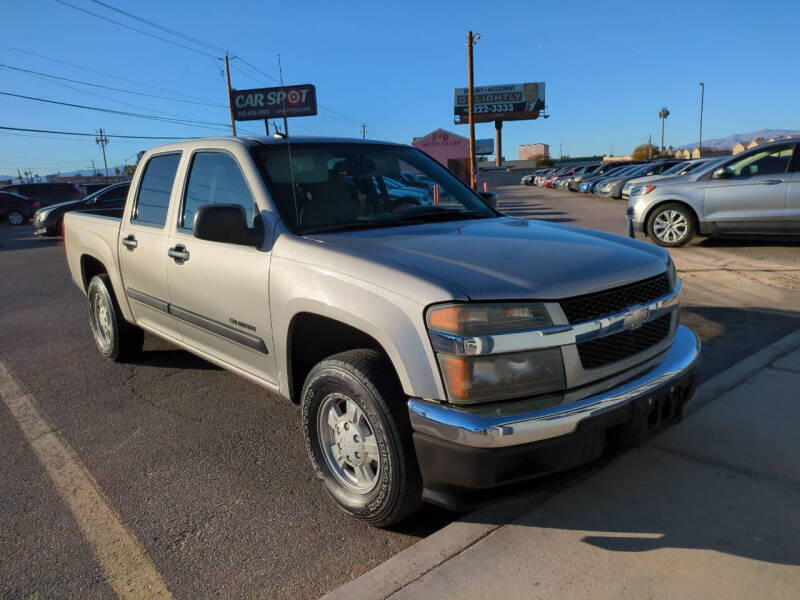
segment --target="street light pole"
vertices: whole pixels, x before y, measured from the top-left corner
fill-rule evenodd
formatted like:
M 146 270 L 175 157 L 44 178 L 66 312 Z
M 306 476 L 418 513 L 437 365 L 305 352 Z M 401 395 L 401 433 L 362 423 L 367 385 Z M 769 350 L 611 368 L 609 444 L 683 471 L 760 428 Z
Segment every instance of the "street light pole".
M 702 156 L 702 127 L 703 119 L 704 97 L 704 83 L 700 81 L 698 85 L 701 87 L 701 98 L 700 117 L 699 140 L 698 150 L 701 158 Z

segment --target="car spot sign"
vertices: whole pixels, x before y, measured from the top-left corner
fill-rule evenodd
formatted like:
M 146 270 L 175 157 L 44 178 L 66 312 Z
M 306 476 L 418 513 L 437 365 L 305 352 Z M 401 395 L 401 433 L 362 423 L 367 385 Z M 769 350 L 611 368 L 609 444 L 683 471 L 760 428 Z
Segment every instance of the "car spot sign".
M 312 116 L 317 114 L 316 90 L 313 84 L 290 85 L 291 86 L 231 91 L 230 102 L 235 120 L 259 120 L 284 117 Z

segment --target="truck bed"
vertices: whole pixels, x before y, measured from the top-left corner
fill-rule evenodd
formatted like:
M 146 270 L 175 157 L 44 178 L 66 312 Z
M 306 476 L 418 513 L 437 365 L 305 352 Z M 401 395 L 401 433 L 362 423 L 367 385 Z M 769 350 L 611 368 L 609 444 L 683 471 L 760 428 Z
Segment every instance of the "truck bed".
M 82 257 L 89 257 L 100 262 L 105 265 L 115 287 L 120 284 L 117 249 L 122 209 L 118 209 L 120 215 L 110 214 L 96 214 L 86 211 L 72 211 L 65 214 L 64 219 L 64 238 L 67 261 L 74 281 L 85 292 L 87 282 L 83 280 Z

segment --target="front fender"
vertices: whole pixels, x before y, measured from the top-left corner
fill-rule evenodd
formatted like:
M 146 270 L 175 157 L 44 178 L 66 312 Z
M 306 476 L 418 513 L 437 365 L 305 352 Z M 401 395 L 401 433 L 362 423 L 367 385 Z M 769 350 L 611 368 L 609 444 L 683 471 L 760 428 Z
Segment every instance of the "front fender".
M 391 361 L 406 395 L 420 397 L 441 399 L 445 397 L 436 362 L 424 322 L 424 305 L 386 289 L 340 273 L 284 258 L 273 258 L 270 281 L 270 303 L 272 314 L 275 353 L 281 394 L 289 397 L 288 352 L 289 326 L 295 316 L 301 313 L 310 313 L 338 321 L 361 331 L 377 340 Z

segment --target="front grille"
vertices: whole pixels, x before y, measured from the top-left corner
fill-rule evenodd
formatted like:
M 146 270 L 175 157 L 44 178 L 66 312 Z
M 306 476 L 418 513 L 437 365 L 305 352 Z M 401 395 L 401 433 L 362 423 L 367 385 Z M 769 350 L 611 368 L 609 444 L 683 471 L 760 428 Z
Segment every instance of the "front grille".
M 600 317 L 624 311 L 629 307 L 639 304 L 645 304 L 664 296 L 671 292 L 667 273 L 632 284 L 599 292 L 571 298 L 560 302 L 562 308 L 569 323 L 578 323 L 593 320 Z
M 586 342 L 576 344 L 583 369 L 599 368 L 624 359 L 644 351 L 654 346 L 666 338 L 669 333 L 672 315 L 668 314 L 658 318 L 635 329 L 625 331 Z

